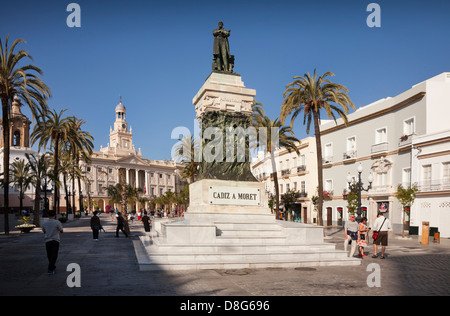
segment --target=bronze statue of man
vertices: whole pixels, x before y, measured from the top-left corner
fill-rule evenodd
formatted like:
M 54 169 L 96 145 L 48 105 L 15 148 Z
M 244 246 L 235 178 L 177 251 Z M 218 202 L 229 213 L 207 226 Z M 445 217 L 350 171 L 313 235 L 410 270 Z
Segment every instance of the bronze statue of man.
M 228 38 L 231 30 L 225 30 L 223 27 L 223 23 L 221 20 L 218 24 L 219 28 L 214 30 L 213 33 L 214 38 L 213 51 L 214 61 L 213 66 L 213 70 L 225 71 L 226 72 L 231 72 L 234 65 L 234 56 L 230 55 Z

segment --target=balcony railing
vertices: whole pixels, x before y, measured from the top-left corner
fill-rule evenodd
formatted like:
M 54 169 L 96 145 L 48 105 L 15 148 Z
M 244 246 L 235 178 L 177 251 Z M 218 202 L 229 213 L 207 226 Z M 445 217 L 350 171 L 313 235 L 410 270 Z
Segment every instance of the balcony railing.
M 281 175 L 283 176 L 291 173 L 290 170 L 291 169 L 285 169 L 281 171 Z
M 371 149 L 371 153 L 373 154 L 375 153 L 384 152 L 388 151 L 388 142 L 382 142 L 384 143 L 380 143 L 372 145 Z
M 413 144 L 412 143 L 412 135 L 404 135 L 400 137 L 399 141 L 398 146 L 401 147 L 409 145 Z
M 442 191 L 446 191 L 450 190 L 450 178 L 446 178 L 442 179 L 432 180 L 426 181 L 422 181 L 420 182 L 416 185 L 419 192 L 429 192 Z
M 357 151 L 355 150 L 350 150 L 352 151 L 347 151 L 343 153 L 343 158 L 344 160 L 349 159 L 356 158 L 357 154 Z
M 326 156 L 324 157 L 323 158 L 323 164 L 327 164 L 332 162 L 333 160 L 333 156 Z
M 300 165 L 302 166 L 298 166 L 297 169 L 297 173 L 306 171 L 306 165 Z

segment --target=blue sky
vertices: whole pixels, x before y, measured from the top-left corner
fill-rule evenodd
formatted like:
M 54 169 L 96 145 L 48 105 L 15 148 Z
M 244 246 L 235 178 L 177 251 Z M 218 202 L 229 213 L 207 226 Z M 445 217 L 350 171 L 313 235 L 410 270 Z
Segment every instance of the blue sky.
M 211 71 L 213 35 L 212 31 L 222 19 L 224 27 L 231 30 L 230 49 L 236 58 L 234 71 L 241 75 L 246 87 L 256 89 L 256 99 L 263 104 L 267 115 L 273 118 L 278 117 L 285 87 L 295 76 L 316 70 L 320 73 L 331 71 L 337 75 L 332 80 L 346 86 L 356 107 L 363 106 L 382 98 L 399 94 L 417 83 L 443 72 L 450 71 L 450 18 L 450 0 L 421 1 L 405 0 L 375 1 L 381 6 L 381 28 L 369 28 L 366 23 L 368 1 L 361 0 L 317 1 L 253 1 L 245 0 L 211 1 L 118 1 L 74 1 L 81 6 L 81 28 L 69 28 L 66 24 L 67 15 L 66 8 L 71 1 L 19 1 L 2 1 L 0 16 L 0 36 L 4 42 L 7 33 L 12 39 L 23 38 L 28 43 L 19 47 L 28 51 L 34 59 L 33 63 L 44 71 L 43 80 L 51 89 L 53 95 L 48 104 L 53 110 L 70 109 L 67 113 L 82 118 L 86 121 L 85 129 L 93 135 L 96 150 L 109 143 L 109 129 L 115 118 L 114 110 L 120 95 L 127 110 L 127 122 L 132 126 L 135 146 L 142 148 L 143 156 L 150 159 L 170 159 L 171 148 L 177 141 L 170 138 L 174 127 L 184 126 L 194 131 L 195 111 L 191 101 Z M 295 127 L 296 137 L 307 137 L 302 120 L 298 120 Z

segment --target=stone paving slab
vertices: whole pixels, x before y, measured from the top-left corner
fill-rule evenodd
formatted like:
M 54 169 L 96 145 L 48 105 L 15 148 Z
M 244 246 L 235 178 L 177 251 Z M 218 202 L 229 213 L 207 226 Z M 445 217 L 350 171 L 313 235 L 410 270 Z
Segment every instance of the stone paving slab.
M 13 233 L 8 236 L 0 235 L 0 296 L 12 295 L 31 296 L 80 296 L 103 295 L 126 296 L 142 295 L 161 296 L 301 296 L 319 295 L 324 296 L 407 295 L 450 295 L 450 240 L 441 238 L 441 244 L 420 245 L 417 239 L 403 240 L 392 238 L 386 252 L 386 259 L 371 259 L 372 247 L 368 248 L 369 256 L 363 259 L 360 266 L 343 267 L 339 266 L 314 267 L 291 269 L 268 268 L 262 269 L 179 271 L 139 271 L 133 244 L 144 232 L 141 223 L 131 224 L 132 236 L 126 239 L 121 233 L 120 238 L 115 238 L 115 222 L 107 215 L 102 214 L 101 221 L 107 233 L 100 232 L 100 241 L 93 241 L 88 216 L 63 225 L 64 231 L 55 275 L 47 275 L 47 262 L 42 231 L 38 228 L 28 234 Z M 72 271 L 65 271 L 70 262 L 79 264 L 81 271 L 81 287 L 67 287 L 67 279 Z M 343 232 L 336 228 L 327 230 L 327 242 L 336 243 L 336 249 L 343 249 Z M 367 271 L 368 266 L 373 263 L 378 264 L 380 275 L 380 287 L 369 287 L 367 281 L 373 270 Z

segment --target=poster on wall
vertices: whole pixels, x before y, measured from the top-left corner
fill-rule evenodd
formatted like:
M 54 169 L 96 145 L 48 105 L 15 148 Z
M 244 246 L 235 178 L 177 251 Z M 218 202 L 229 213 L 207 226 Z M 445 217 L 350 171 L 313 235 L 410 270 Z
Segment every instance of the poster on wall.
M 389 202 L 377 202 L 378 206 L 378 211 L 382 213 L 388 212 L 389 208 Z

